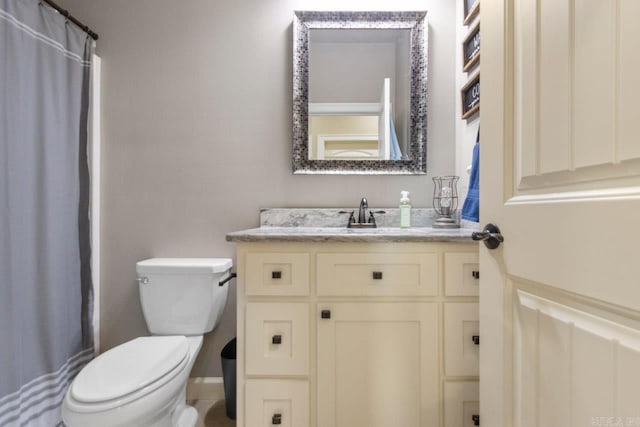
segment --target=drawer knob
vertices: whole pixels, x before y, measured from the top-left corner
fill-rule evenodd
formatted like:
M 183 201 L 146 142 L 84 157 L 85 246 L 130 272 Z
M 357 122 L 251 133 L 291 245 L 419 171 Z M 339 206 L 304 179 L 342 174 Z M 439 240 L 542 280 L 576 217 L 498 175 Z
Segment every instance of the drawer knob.
M 272 425 L 280 425 L 282 422 L 282 415 L 280 414 L 274 414 L 272 417 Z
M 479 279 L 480 277 L 480 272 L 478 271 L 472 271 L 472 277 L 476 279 Z
M 381 280 L 383 277 L 383 273 L 381 272 L 374 271 L 373 274 L 373 279 L 376 280 Z
M 321 318 L 324 319 L 330 319 L 331 317 L 331 311 L 329 310 L 322 310 L 321 313 Z
M 272 279 L 281 279 L 282 275 L 282 272 L 280 271 L 272 271 Z
M 472 415 L 472 420 L 475 426 L 479 426 L 480 424 L 480 416 L 478 415 Z
M 473 341 L 475 345 L 479 345 L 480 343 L 480 336 L 478 335 L 473 335 L 472 337 L 472 341 Z
M 280 335 L 274 335 L 272 338 L 272 344 L 278 345 L 282 343 L 282 336 Z

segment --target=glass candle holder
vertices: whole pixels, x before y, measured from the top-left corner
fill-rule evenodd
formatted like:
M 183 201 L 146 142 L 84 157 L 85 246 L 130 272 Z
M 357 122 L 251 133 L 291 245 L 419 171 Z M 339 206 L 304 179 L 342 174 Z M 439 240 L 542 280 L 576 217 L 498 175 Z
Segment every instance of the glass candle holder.
M 439 217 L 432 226 L 434 228 L 458 228 L 459 224 L 457 223 L 455 215 L 459 204 L 459 199 L 457 189 L 458 176 L 441 176 L 432 178 L 434 183 L 433 206 Z

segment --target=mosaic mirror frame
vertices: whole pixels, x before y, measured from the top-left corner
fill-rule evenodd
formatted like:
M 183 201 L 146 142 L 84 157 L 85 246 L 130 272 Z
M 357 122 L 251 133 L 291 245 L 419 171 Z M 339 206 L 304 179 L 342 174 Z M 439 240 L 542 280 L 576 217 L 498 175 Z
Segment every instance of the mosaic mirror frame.
M 294 174 L 325 174 L 418 175 L 427 173 L 427 90 L 428 38 L 427 11 L 393 12 L 343 12 L 295 11 L 293 23 L 293 148 L 292 157 Z M 410 29 L 410 69 L 410 107 L 408 160 L 310 160 L 308 142 L 309 66 L 310 29 Z

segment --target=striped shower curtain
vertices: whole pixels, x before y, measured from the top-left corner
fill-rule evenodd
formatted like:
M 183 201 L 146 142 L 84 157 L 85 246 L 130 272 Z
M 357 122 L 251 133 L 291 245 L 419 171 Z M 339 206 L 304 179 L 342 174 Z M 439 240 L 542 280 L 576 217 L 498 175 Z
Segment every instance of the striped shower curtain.
M 91 327 L 92 305 L 89 234 L 89 178 L 87 160 L 87 126 L 92 40 L 62 16 L 37 0 L 0 0 L 0 426 L 52 427 L 61 424 L 60 407 L 67 387 L 74 376 L 93 355 L 93 339 Z

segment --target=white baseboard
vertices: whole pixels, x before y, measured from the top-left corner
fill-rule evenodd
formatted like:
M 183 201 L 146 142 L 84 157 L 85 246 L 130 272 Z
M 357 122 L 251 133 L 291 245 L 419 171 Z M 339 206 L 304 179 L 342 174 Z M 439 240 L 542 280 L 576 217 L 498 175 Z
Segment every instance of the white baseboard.
M 193 377 L 188 379 L 187 388 L 187 400 L 207 400 L 216 401 L 224 399 L 224 394 L 223 381 L 222 377 Z

